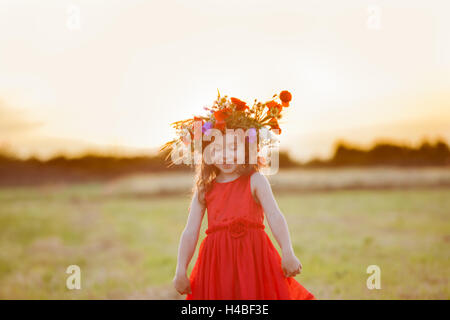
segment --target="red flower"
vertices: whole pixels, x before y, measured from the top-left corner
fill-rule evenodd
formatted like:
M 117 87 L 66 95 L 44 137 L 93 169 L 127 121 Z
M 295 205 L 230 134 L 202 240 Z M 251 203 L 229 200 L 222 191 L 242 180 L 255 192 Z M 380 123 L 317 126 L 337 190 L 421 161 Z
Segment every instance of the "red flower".
M 225 121 L 221 120 L 217 120 L 215 123 L 214 128 L 222 131 L 225 129 L 226 123 Z
M 201 121 L 201 127 L 202 125 L 203 127 L 204 119 L 200 117 L 194 116 L 194 123 L 192 125 L 192 129 L 194 132 L 194 140 L 200 140 L 201 138 L 201 134 L 199 135 L 195 134 L 196 132 L 195 128 L 195 124 L 197 121 Z M 192 134 L 191 132 L 191 136 L 192 138 Z
M 279 96 L 281 101 L 282 101 L 282 105 L 285 107 L 288 107 L 289 105 L 290 100 L 291 102 L 292 97 L 291 93 L 288 91 L 285 90 L 281 92 Z
M 248 107 L 244 101 L 242 101 L 239 99 L 233 97 L 232 96 L 231 101 L 235 106 L 236 104 L 236 110 L 239 111 L 243 111 L 247 109 L 248 109 Z
M 223 109 L 214 112 L 214 116 L 217 121 L 224 121 L 229 115 L 229 110 L 227 109 Z
M 232 237 L 236 238 L 241 237 L 245 235 L 247 230 L 247 222 L 243 219 L 236 219 L 228 225 L 228 229 Z
M 272 100 L 268 102 L 267 101 L 266 105 L 268 108 L 267 115 L 271 116 L 275 116 L 279 114 L 282 110 L 282 105 L 278 103 L 275 101 Z
M 281 132 L 281 130 L 279 126 L 278 122 L 276 118 L 273 118 L 269 120 L 268 124 L 270 125 L 271 129 L 278 129 L 280 134 Z
M 195 116 L 194 117 L 194 122 L 197 121 L 201 121 L 203 125 L 203 118 L 202 118 Z

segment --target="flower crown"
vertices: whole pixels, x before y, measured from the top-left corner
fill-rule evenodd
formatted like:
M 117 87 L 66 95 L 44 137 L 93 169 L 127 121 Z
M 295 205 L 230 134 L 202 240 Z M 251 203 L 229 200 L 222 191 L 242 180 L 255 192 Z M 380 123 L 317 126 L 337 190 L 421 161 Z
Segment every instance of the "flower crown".
M 208 135 L 210 130 L 214 128 L 223 132 L 227 129 L 240 129 L 249 130 L 249 134 L 250 142 L 254 142 L 259 137 L 258 131 L 262 130 L 268 133 L 264 139 L 260 139 L 260 143 L 267 145 L 273 143 L 276 139 L 272 133 L 280 134 L 281 132 L 278 121 L 282 116 L 283 108 L 288 107 L 293 95 L 288 91 L 284 90 L 278 94 L 274 94 L 270 100 L 263 103 L 256 100 L 255 98 L 253 106 L 249 107 L 246 102 L 234 97 L 228 98 L 228 95 L 221 97 L 219 90 L 218 95 L 212 106 L 203 108 L 209 113 L 205 116 L 195 116 L 192 118 L 175 122 L 171 124 L 176 130 L 178 138 L 168 142 L 161 147 L 161 151 L 168 149 L 172 151 L 178 146 L 189 146 L 194 137 L 194 125 L 196 121 L 201 121 L 201 129 L 202 135 Z

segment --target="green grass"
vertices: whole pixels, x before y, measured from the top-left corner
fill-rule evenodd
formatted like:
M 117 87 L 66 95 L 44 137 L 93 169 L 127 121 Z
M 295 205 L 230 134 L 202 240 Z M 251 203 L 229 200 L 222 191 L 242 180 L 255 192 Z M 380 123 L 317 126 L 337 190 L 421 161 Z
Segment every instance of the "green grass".
M 187 218 L 188 197 L 141 197 L 108 195 L 100 183 L 57 188 L 30 188 L 0 189 L 0 298 L 47 299 L 111 299 L 122 298 L 169 299 L 183 298 L 176 293 L 171 284 L 176 265 L 178 242 Z M 341 191 L 280 194 L 276 198 L 288 222 L 295 251 L 303 265 L 303 273 L 295 278 L 320 299 L 449 299 L 450 253 L 450 189 L 432 189 Z M 82 274 L 82 289 L 70 291 L 65 286 L 67 275 L 64 270 L 71 264 L 80 265 Z M 381 290 L 368 290 L 366 286 L 366 267 L 373 264 L 381 268 Z M 205 218 L 199 241 L 203 240 L 206 223 Z M 197 251 L 190 266 L 191 271 L 197 255 Z M 267 228 L 272 241 L 279 247 Z

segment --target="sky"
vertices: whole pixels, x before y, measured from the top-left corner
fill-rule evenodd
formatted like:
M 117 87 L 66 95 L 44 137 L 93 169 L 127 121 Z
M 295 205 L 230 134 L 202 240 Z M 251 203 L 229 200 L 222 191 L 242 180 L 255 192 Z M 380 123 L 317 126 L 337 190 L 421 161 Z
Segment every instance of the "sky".
M 281 147 L 300 160 L 329 157 L 337 140 L 344 140 L 364 148 L 382 139 L 415 146 L 424 139 L 450 138 L 450 1 L 392 1 L 362 0 L 324 1 L 210 0 L 206 1 L 66 0 L 44 1 L 0 0 L 0 145 L 8 147 L 24 157 L 35 156 L 44 159 L 59 153 L 75 155 L 86 150 L 114 150 L 118 152 L 152 154 L 161 144 L 175 137 L 169 123 L 204 113 L 203 107 L 213 104 L 219 88 L 222 95 L 234 96 L 251 103 L 255 99 L 266 101 L 282 90 L 290 90 L 293 99 L 282 120 Z

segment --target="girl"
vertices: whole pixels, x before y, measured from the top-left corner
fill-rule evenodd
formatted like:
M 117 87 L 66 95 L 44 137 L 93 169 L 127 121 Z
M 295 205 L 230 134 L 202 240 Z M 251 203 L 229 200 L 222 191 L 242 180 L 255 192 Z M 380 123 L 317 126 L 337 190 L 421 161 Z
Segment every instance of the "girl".
M 254 299 L 315 299 L 315 297 L 293 278 L 302 271 L 302 265 L 293 250 L 286 221 L 275 200 L 268 179 L 258 171 L 260 164 L 252 164 L 249 160 L 251 135 L 247 136 L 245 142 L 245 160 L 243 164 L 237 164 L 237 151 L 242 141 L 235 142 L 235 137 L 226 134 L 221 137 L 223 141 L 210 150 L 212 163 L 206 163 L 203 157 L 197 168 L 197 179 L 186 225 L 181 237 L 178 253 L 178 260 L 173 285 L 180 294 L 187 294 L 186 299 L 238 299 L 243 300 Z M 240 128 L 246 129 L 245 123 L 250 119 L 256 120 L 251 125 L 259 128 L 272 121 L 272 129 L 279 126 L 273 120 L 279 116 L 283 106 L 287 107 L 290 100 L 282 96 L 284 91 L 280 94 L 281 104 L 272 104 L 272 108 L 277 108 L 276 113 L 271 113 L 270 102 L 254 106 L 249 110 L 245 103 L 235 98 L 228 99 L 219 97 L 209 117 L 193 119 L 202 121 L 205 135 L 208 129 L 215 128 L 221 129 Z M 207 235 L 200 245 L 198 257 L 190 277 L 187 276 L 187 268 L 195 250 L 201 225 L 206 210 L 208 214 L 208 224 Z M 282 252 L 281 257 L 264 230 L 264 213 Z M 268 109 L 267 114 L 256 116 L 254 112 L 262 111 L 263 107 Z M 211 143 L 202 143 L 202 152 Z M 257 144 L 260 137 L 256 136 Z

